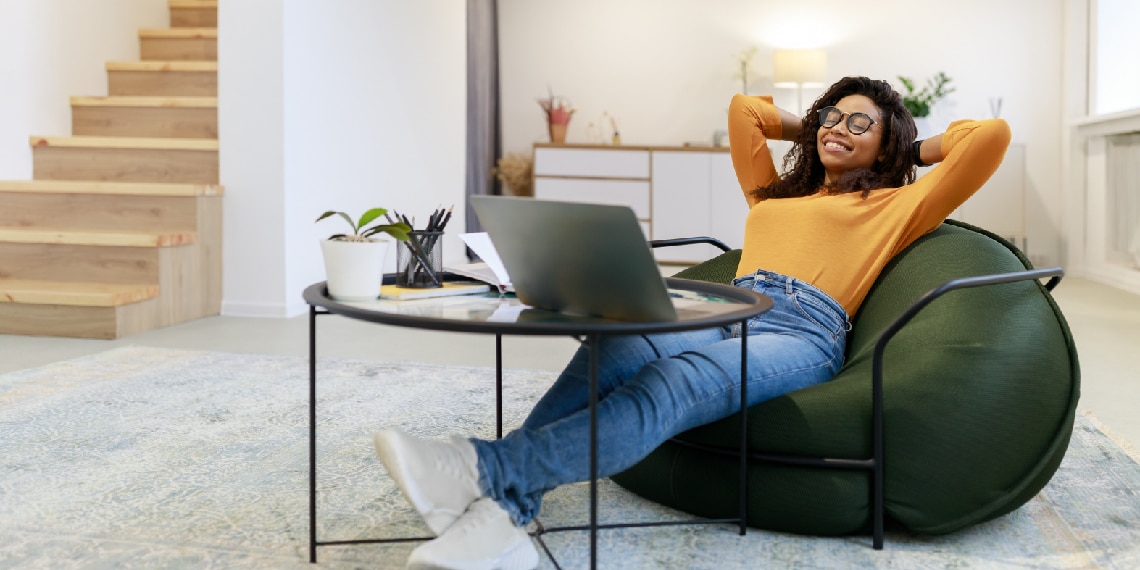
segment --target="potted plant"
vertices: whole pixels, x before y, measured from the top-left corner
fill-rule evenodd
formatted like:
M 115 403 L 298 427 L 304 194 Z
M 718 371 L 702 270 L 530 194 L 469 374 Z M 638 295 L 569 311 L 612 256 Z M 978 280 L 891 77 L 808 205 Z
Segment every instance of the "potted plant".
M 529 154 L 515 153 L 510 153 L 498 160 L 492 172 L 506 188 L 509 194 L 515 196 L 533 196 L 533 161 Z
M 955 91 L 955 88 L 948 86 L 952 79 L 941 71 L 927 81 L 926 85 L 918 89 L 915 81 L 908 77 L 897 76 L 907 91 L 903 96 L 903 104 L 915 119 L 918 130 L 918 135 L 920 139 L 929 137 L 927 119 L 933 105 Z
M 379 295 L 383 274 L 383 266 L 391 240 L 375 237 L 379 234 L 386 234 L 400 241 L 406 241 L 411 227 L 404 222 L 386 223 L 376 223 L 379 219 L 387 214 L 387 210 L 382 208 L 372 208 L 362 214 L 357 222 L 344 212 L 328 211 L 317 218 L 316 223 L 335 215 L 345 219 L 352 232 L 335 234 L 320 242 L 326 270 L 328 291 L 331 298 L 340 301 L 356 301 L 376 299 Z

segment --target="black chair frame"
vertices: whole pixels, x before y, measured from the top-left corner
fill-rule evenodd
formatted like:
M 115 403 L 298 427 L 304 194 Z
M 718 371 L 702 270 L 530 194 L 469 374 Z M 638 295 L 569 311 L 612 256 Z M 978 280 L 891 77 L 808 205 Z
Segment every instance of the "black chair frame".
M 885 510 L 884 476 L 883 373 L 883 355 L 888 342 L 912 319 L 934 300 L 951 291 L 988 285 L 995 285 L 1033 279 L 1051 278 L 1043 287 L 1050 292 L 1062 279 L 1064 272 L 1060 267 L 961 278 L 948 281 L 926 293 L 916 301 L 883 331 L 876 342 L 872 357 L 872 457 L 861 459 L 814 457 L 779 454 L 748 453 L 747 459 L 767 463 L 831 469 L 855 469 L 871 471 L 872 530 L 873 548 L 879 550 L 883 549 Z M 710 244 L 727 253 L 731 248 L 719 240 L 709 237 L 695 237 L 665 240 L 653 240 L 649 242 L 651 248 L 698 244 Z M 675 439 L 671 439 L 678 445 L 739 459 L 739 449 L 702 445 Z M 740 513 L 746 513 L 747 487 L 744 482 L 740 503 Z

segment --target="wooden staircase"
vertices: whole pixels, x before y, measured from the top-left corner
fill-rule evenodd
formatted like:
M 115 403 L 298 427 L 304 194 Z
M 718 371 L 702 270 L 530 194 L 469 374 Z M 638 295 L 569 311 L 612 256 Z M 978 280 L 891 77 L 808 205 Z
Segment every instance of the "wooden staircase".
M 169 0 L 171 28 L 139 30 L 141 62 L 107 62 L 108 97 L 71 97 L 73 137 L 32 136 L 33 181 L 0 181 L 0 333 L 95 338 L 115 338 L 219 313 L 221 301 L 221 187 L 218 183 L 217 70 L 217 0 Z

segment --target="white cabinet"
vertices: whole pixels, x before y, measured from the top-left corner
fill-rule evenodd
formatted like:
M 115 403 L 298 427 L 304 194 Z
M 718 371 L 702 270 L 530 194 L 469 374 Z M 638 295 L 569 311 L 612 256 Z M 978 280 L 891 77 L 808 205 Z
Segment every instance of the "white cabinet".
M 742 246 L 747 205 L 736 179 L 727 149 L 696 149 L 680 147 L 650 147 L 536 144 L 534 151 L 535 198 L 626 205 L 631 206 L 641 223 L 647 239 L 665 239 L 704 236 L 716 237 L 733 248 Z M 692 245 L 657 249 L 654 253 L 660 262 L 699 263 L 720 253 L 719 249 L 706 245 Z
M 648 179 L 650 174 L 650 157 L 648 149 L 624 149 L 617 147 L 572 148 L 559 145 L 548 147 L 539 147 L 535 148 L 534 169 L 536 176 L 556 176 Z
M 727 152 L 681 151 L 656 151 L 652 152 L 653 239 L 663 239 L 704 236 L 714 237 L 735 248 L 742 246 L 747 204 L 739 186 Z M 659 249 L 656 253 L 659 262 L 699 263 L 721 253 L 719 249 L 709 245 L 692 245 Z
M 534 198 L 539 199 L 624 205 L 632 207 L 648 240 L 652 236 L 651 221 L 650 150 L 643 148 L 616 148 L 556 145 L 546 146 L 536 145 L 534 152 Z
M 711 155 L 710 173 L 711 205 L 712 223 L 711 234 L 734 248 L 741 248 L 744 243 L 745 223 L 749 211 L 747 201 L 735 173 L 729 153 L 725 152 Z

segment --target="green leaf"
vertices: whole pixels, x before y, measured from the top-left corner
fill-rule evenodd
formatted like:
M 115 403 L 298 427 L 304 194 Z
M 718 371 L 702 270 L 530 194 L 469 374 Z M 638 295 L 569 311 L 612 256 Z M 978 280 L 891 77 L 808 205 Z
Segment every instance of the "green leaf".
M 342 217 L 350 226 L 353 230 L 353 234 L 359 234 L 359 229 L 353 221 L 347 214 L 343 212 L 333 211 L 328 211 L 317 218 L 316 223 L 324 219 L 333 215 L 338 215 Z
M 410 226 L 400 221 L 399 223 L 374 226 L 362 234 L 366 237 L 382 232 L 390 235 L 399 241 L 407 241 L 409 238 L 408 234 L 411 230 Z
M 377 218 L 387 213 L 387 210 L 383 208 L 372 208 L 364 213 L 361 217 L 357 227 L 362 229 Z

